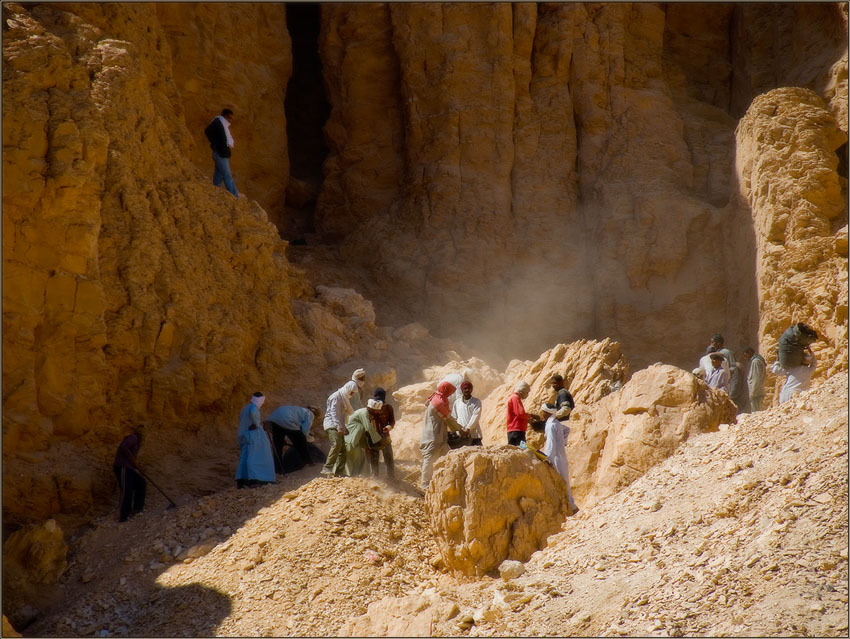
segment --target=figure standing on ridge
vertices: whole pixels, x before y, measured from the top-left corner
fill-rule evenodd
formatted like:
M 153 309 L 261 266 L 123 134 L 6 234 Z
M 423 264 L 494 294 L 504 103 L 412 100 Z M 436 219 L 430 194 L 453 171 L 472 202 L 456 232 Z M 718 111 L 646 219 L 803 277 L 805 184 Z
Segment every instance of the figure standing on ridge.
M 530 387 L 527 382 L 521 381 L 517 385 L 509 398 L 507 406 L 507 435 L 508 445 L 520 446 L 520 442 L 525 442 L 528 422 L 531 415 L 525 411 L 522 400 L 526 398 L 530 391 Z
M 248 404 L 241 410 L 238 433 L 238 440 L 241 452 L 235 478 L 238 488 L 249 487 L 275 482 L 275 468 L 271 443 L 267 434 L 262 425 L 260 409 L 265 400 L 264 394 L 255 391 Z
M 563 478 L 566 484 L 570 515 L 575 514 L 578 510 L 571 493 L 566 447 L 569 431 L 569 427 L 561 422 L 557 417 L 558 408 L 548 403 L 544 403 L 541 407 L 541 414 L 548 414 L 545 426 L 545 443 L 543 452 L 549 462 Z
M 146 481 L 139 471 L 141 470 L 137 462 L 137 458 L 142 440 L 144 425 L 136 425 L 131 434 L 125 437 L 121 442 L 115 456 L 113 467 L 120 489 L 120 505 L 119 522 L 125 522 L 130 517 L 141 512 L 144 507 L 146 491 Z
M 218 187 L 223 183 L 226 189 L 237 198 L 239 197 L 233 178 L 230 166 L 231 149 L 235 144 L 229 128 L 233 118 L 233 111 L 225 107 L 220 115 L 215 117 L 205 129 L 204 133 L 209 141 L 213 156 L 214 166 L 213 184 Z

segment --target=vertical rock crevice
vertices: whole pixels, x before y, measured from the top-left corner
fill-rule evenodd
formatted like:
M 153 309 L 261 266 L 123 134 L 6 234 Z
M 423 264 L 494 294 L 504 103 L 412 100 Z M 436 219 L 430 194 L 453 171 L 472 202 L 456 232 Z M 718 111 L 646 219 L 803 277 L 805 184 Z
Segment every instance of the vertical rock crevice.
M 290 173 L 286 195 L 286 216 L 279 228 L 286 239 L 301 242 L 306 234 L 315 232 L 316 228 L 314 217 L 317 196 L 320 191 L 324 177 L 324 163 L 329 150 L 324 138 L 324 127 L 330 115 L 331 108 L 325 92 L 322 62 L 319 52 L 319 40 L 321 25 L 321 9 L 319 3 L 288 3 L 286 7 L 286 22 L 292 45 L 292 73 L 286 91 L 285 109 Z

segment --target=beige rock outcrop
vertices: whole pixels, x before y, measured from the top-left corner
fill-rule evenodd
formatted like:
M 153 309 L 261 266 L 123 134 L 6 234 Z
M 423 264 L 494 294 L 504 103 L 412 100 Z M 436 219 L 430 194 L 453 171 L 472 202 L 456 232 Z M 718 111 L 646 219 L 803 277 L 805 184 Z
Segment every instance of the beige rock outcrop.
M 52 518 L 43 523 L 28 525 L 12 533 L 3 545 L 3 588 L 4 608 L 10 611 L 15 611 L 29 603 L 34 594 L 48 585 L 56 582 L 66 570 L 68 550 L 62 530 Z
M 558 531 L 567 514 L 566 484 L 550 465 L 535 458 L 528 452 L 505 448 L 495 449 L 462 448 L 451 452 L 436 462 L 434 475 L 425 495 L 425 504 L 441 555 L 447 567 L 469 575 L 483 575 L 497 567 L 506 559 L 525 561 L 536 551 L 543 547 L 549 535 Z
M 569 390 L 577 406 L 592 404 L 624 384 L 628 377 L 628 365 L 621 352 L 619 343 L 606 339 L 601 341 L 581 340 L 568 344 L 560 344 L 546 351 L 535 361 L 511 363 L 505 373 L 505 382 L 493 390 L 482 402 L 482 431 L 485 444 L 502 444 L 506 442 L 506 409 L 508 400 L 518 382 L 525 381 L 531 388 L 529 395 L 523 402 L 526 412 L 538 414 L 541 403 L 554 401 L 554 395 L 549 382 L 553 374 L 561 374 L 564 378 L 565 387 Z M 539 438 L 530 437 L 539 444 Z
M 698 433 L 716 430 L 721 423 L 734 423 L 736 407 L 725 392 L 712 389 L 690 373 L 669 365 L 655 365 L 635 373 L 624 387 L 593 405 L 578 407 L 573 411 L 569 424 L 571 429 L 567 449 L 572 493 L 581 507 L 591 506 L 599 500 L 620 490 L 643 475 L 648 469 L 670 456 L 683 441 Z
M 750 208 L 756 234 L 759 305 L 759 348 L 769 362 L 776 360 L 776 344 L 783 331 L 794 322 L 803 321 L 817 330 L 820 339 L 812 346 L 820 362 L 814 376 L 820 377 L 846 370 L 848 336 L 847 183 L 837 172 L 839 161 L 836 150 L 847 143 L 846 123 L 839 124 L 822 98 L 808 89 L 784 88 L 771 91 L 755 99 L 737 129 L 738 150 L 737 157 L 741 195 Z

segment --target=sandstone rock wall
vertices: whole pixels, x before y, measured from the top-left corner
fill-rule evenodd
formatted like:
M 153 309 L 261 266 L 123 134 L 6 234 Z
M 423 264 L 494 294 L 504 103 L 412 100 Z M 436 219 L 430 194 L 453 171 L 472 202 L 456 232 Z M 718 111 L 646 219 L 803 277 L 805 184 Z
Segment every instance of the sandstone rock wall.
M 209 181 L 213 177 L 211 150 L 202 129 L 226 106 L 235 112 L 231 129 L 235 142 L 231 164 L 237 189 L 261 205 L 273 223 L 282 228 L 285 223 L 285 199 L 290 165 L 284 104 L 292 63 L 291 45 L 286 20 L 286 5 L 281 3 L 158 3 L 149 5 L 147 11 L 153 11 L 170 49 L 169 72 L 179 97 L 192 145 L 184 150 Z
M 193 135 L 184 123 L 185 86 L 172 75 L 175 58 L 169 40 L 183 19 L 194 38 L 209 39 L 206 29 L 255 34 L 259 40 L 283 26 L 271 6 L 257 7 L 258 14 L 226 14 L 227 7 L 116 4 L 6 5 L 4 50 L 3 419 L 4 513 L 11 523 L 42 519 L 54 513 L 88 513 L 114 498 L 114 479 L 108 471 L 116 447 L 134 421 L 148 422 L 150 434 L 142 454 L 161 461 L 180 455 L 160 479 L 184 472 L 186 435 L 203 431 L 203 440 L 220 451 L 233 447 L 233 420 L 251 392 L 261 388 L 274 403 L 322 403 L 335 382 L 317 373 L 355 358 L 394 362 L 390 379 L 421 367 L 425 355 L 448 350 L 447 343 L 433 340 L 425 329 L 413 332 L 377 326 L 369 303 L 352 290 L 315 289 L 288 266 L 277 230 L 254 199 L 234 199 L 192 163 Z M 271 77 L 247 73 L 257 100 L 279 90 L 274 70 L 285 66 L 285 56 L 269 53 Z M 241 68 L 234 49 L 224 49 L 235 59 L 230 67 L 213 56 L 218 72 Z M 237 93 L 247 91 L 245 76 L 222 84 Z M 261 102 L 247 101 L 246 115 Z M 178 37 L 177 49 L 191 45 Z
M 573 411 L 569 424 L 571 431 L 566 445 L 573 494 L 580 507 L 591 506 L 599 500 L 620 490 L 642 475 L 653 466 L 671 455 L 682 442 L 697 433 L 716 430 L 720 423 L 734 423 L 736 408 L 726 393 L 712 389 L 689 373 L 669 365 L 654 365 L 636 373 L 624 387 L 593 405 L 578 407 Z
M 290 307 L 289 278 L 281 240 L 256 202 L 237 199 L 205 182 L 188 158 L 190 134 L 183 125 L 183 109 L 171 72 L 170 47 L 151 5 L 4 5 L 4 44 L 4 302 L 4 510 L 15 517 L 39 517 L 60 509 L 83 510 L 94 481 L 104 490 L 112 488 L 102 472 L 129 422 L 140 420 L 195 429 L 232 411 L 264 380 L 284 375 L 292 355 L 307 354 Z M 72 441 L 81 454 L 57 456 L 64 442 Z M 63 499 L 62 479 L 84 484 Z M 29 511 L 33 495 L 41 495 L 39 508 Z
M 366 247 L 392 247 L 370 253 L 366 263 L 381 276 L 381 290 L 369 290 L 381 314 L 422 314 L 437 332 L 461 337 L 485 353 L 529 356 L 549 344 L 587 336 L 618 339 L 638 367 L 660 360 L 691 368 L 711 334 L 720 330 L 736 352 L 757 339 L 758 313 L 755 265 L 747 257 L 756 247 L 748 207 L 736 197 L 735 122 L 758 93 L 786 83 L 807 86 L 824 95 L 838 114 L 846 100 L 846 8 L 839 5 L 526 4 L 509 5 L 323 5 L 322 53 L 333 112 L 326 128 L 332 141 L 318 214 L 325 232 L 348 233 L 349 259 L 362 263 Z M 559 300 L 556 310 L 541 310 L 544 299 Z
M 839 161 L 836 151 L 847 143 L 846 122 L 840 125 L 822 97 L 807 89 L 785 88 L 769 92 L 755 99 L 737 129 L 737 157 L 741 194 L 750 208 L 757 239 L 756 257 L 759 297 L 759 346 L 769 363 L 776 360 L 777 339 L 792 322 L 804 321 L 816 329 L 821 338 L 812 346 L 819 360 L 816 376 L 826 376 L 847 369 L 847 293 L 848 287 L 847 272 L 847 181 L 836 172 Z

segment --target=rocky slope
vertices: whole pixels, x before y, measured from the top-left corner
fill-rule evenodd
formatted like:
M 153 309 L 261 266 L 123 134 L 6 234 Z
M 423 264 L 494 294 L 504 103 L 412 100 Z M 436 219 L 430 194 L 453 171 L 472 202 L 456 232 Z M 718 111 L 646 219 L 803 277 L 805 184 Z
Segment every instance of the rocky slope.
M 349 635 L 464 636 L 619 635 L 676 636 L 696 634 L 736 636 L 847 635 L 847 379 L 838 376 L 782 406 L 740 418 L 739 424 L 691 437 L 670 456 L 624 490 L 571 517 L 525 565 L 525 573 L 502 579 L 496 573 L 474 579 L 443 572 L 420 496 L 404 483 L 393 486 L 364 479 L 318 479 L 311 468 L 286 476 L 280 484 L 251 491 L 231 490 L 185 503 L 176 510 L 164 511 L 164 500 L 123 526 L 105 519 L 73 539 L 70 567 L 56 588 L 58 606 L 26 611 L 36 619 L 25 632 L 40 636 L 98 633 L 102 636 L 155 635 Z M 10 620 L 20 625 L 27 620 L 20 609 Z

